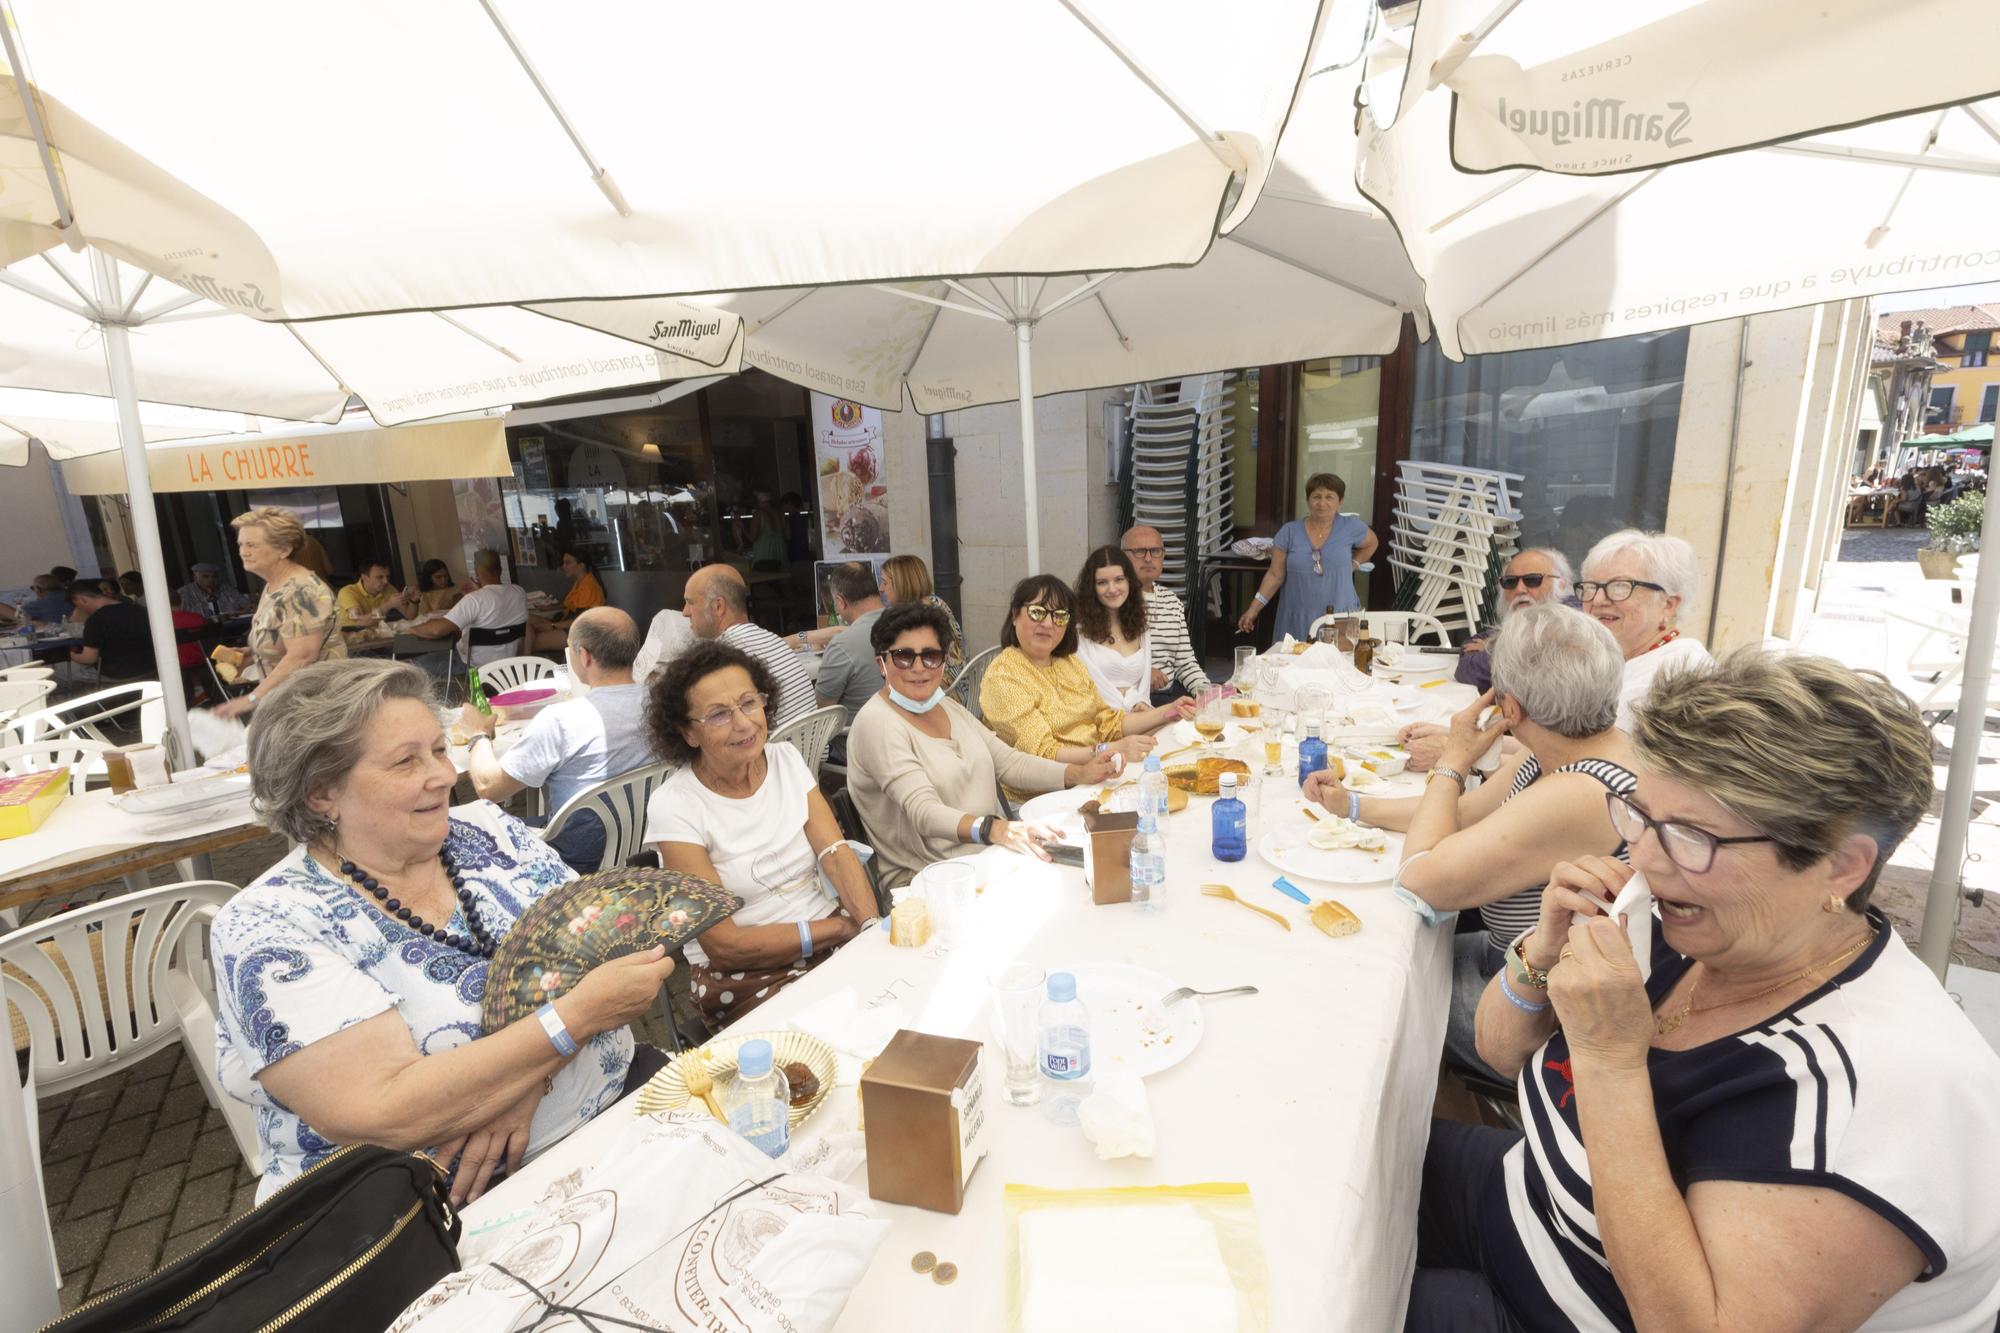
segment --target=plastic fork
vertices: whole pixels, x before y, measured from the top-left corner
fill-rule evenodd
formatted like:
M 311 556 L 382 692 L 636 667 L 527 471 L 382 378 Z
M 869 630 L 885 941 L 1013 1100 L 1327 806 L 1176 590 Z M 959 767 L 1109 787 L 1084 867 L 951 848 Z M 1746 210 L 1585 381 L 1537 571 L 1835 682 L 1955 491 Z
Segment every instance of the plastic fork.
M 1288 919 L 1279 914 L 1243 900 L 1229 886 L 1220 884 L 1204 884 L 1201 888 L 1202 895 L 1230 901 L 1268 918 L 1274 921 L 1288 931 L 1292 929 Z

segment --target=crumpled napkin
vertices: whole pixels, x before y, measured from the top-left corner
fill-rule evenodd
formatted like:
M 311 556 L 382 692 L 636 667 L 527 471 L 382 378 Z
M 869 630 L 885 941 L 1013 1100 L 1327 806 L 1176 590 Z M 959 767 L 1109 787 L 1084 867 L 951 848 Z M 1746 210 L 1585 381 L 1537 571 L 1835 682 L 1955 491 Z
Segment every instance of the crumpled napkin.
M 826 1042 L 836 1053 L 836 1081 L 841 1084 L 858 1084 L 861 1061 L 875 1058 L 899 1029 L 907 1025 L 901 1004 L 886 1004 L 872 1009 L 863 1007 L 851 986 L 834 990 L 794 1014 L 790 1026 Z
M 1078 1116 L 1081 1127 L 1101 1161 L 1131 1156 L 1151 1158 L 1155 1145 L 1155 1127 L 1143 1081 L 1134 1073 L 1120 1070 L 1097 1077 L 1093 1092 L 1078 1105 Z

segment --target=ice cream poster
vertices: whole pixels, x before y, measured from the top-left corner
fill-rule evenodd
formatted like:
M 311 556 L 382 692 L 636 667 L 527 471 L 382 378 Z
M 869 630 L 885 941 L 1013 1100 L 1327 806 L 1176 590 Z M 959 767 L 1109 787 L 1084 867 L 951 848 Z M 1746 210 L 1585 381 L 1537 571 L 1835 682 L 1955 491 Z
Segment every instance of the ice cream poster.
M 816 464 L 817 520 L 822 526 L 824 556 L 886 553 L 891 551 L 881 412 L 846 400 L 814 392 L 810 396 Z

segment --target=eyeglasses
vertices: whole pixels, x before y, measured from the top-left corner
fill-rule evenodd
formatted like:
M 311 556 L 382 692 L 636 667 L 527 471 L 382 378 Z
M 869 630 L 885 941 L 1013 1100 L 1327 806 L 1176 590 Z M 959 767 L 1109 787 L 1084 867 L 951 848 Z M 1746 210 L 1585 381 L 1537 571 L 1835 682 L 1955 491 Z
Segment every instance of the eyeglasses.
M 1067 610 L 1049 607 L 1040 603 L 1027 605 L 1023 609 L 1031 621 L 1037 624 L 1052 623 L 1059 628 L 1067 627 L 1072 619 L 1071 612 Z
M 1122 547 L 1124 553 L 1134 559 L 1145 559 L 1160 558 L 1164 556 L 1165 550 L 1163 546 L 1149 546 L 1147 547 Z
M 740 712 L 746 719 L 754 722 L 764 716 L 768 701 L 767 695 L 759 692 L 744 696 L 734 705 L 721 705 L 709 711 L 697 720 L 701 726 L 710 731 L 719 731 L 732 725 L 735 715 Z
M 1768 835 L 1723 837 L 1693 825 L 1669 821 L 1657 821 L 1627 798 L 1615 792 L 1606 792 L 1607 804 L 1614 831 L 1629 845 L 1634 844 L 1650 829 L 1655 833 L 1664 852 L 1677 867 L 1690 874 L 1705 874 L 1712 866 L 1718 848 L 1722 846 L 1761 843 L 1778 843 L 1778 839 Z
M 1642 588 L 1665 593 L 1665 587 L 1655 582 L 1630 579 L 1614 579 L 1607 581 L 1579 581 L 1575 586 L 1575 592 L 1581 601 L 1588 601 L 1601 592 L 1606 601 L 1618 603 L 1628 600 L 1636 589 Z
M 1504 575 L 1500 577 L 1499 584 L 1503 590 L 1512 591 L 1518 586 L 1524 585 L 1531 590 L 1538 590 L 1545 581 L 1553 576 L 1540 573 L 1518 575 Z
M 892 648 L 881 655 L 899 670 L 910 670 L 920 661 L 927 670 L 941 669 L 947 660 L 947 653 L 941 649 L 930 649 Z

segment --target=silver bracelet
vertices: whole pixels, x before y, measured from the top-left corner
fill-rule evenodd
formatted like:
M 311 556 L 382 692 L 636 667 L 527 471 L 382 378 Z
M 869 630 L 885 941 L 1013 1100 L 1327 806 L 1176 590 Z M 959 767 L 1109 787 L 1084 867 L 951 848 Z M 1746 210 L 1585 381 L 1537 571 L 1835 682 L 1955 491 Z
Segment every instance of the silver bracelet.
M 812 957 L 814 946 L 809 921 L 800 921 L 796 923 L 800 941 L 800 955 L 801 960 Z

